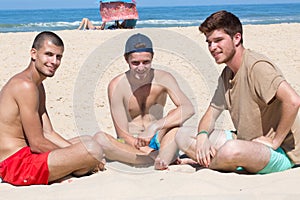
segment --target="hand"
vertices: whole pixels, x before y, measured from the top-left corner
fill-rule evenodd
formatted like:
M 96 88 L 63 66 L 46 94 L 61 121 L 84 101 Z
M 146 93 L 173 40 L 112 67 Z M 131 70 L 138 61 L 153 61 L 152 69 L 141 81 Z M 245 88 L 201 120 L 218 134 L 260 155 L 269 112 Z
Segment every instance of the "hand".
M 139 138 L 135 138 L 134 144 L 135 148 L 140 149 L 140 147 L 148 146 L 150 142 L 150 139 L 152 138 L 147 138 L 137 137 Z
M 216 150 L 212 145 L 208 138 L 208 135 L 206 134 L 201 134 L 197 136 L 196 147 L 196 154 L 197 162 L 201 165 L 205 167 L 209 167 L 211 160 L 216 154 Z
M 273 139 L 269 137 L 263 136 L 261 136 L 252 140 L 253 142 L 257 142 L 265 145 L 272 148 L 273 149 L 274 149 L 273 146 Z

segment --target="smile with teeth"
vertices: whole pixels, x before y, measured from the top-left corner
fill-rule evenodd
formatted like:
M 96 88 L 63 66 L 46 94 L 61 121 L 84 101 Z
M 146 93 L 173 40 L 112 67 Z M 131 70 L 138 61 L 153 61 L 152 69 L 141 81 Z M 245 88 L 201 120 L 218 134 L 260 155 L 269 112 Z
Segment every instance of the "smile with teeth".
M 53 72 L 57 69 L 54 67 L 48 66 L 48 69 Z
M 212 56 L 215 58 L 221 54 L 221 52 L 216 52 L 212 53 Z

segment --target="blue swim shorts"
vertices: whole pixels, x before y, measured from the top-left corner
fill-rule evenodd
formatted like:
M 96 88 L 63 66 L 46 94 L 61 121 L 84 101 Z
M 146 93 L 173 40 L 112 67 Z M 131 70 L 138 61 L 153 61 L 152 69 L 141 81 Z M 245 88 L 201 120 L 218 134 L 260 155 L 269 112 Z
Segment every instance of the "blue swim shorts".
M 159 150 L 160 148 L 160 143 L 158 137 L 158 132 L 156 132 L 154 136 L 152 138 L 148 146 L 156 150 Z
M 285 152 L 280 146 L 278 149 L 274 150 L 271 148 L 269 148 L 271 153 L 271 156 L 268 164 L 261 170 L 256 173 L 258 174 L 266 174 L 283 171 L 289 169 L 291 169 L 294 165 L 293 161 L 292 163 L 291 161 Z M 226 137 L 226 139 L 229 140 L 233 139 L 232 132 L 228 130 L 225 131 Z M 238 167 L 237 170 L 239 171 L 244 170 L 242 167 Z

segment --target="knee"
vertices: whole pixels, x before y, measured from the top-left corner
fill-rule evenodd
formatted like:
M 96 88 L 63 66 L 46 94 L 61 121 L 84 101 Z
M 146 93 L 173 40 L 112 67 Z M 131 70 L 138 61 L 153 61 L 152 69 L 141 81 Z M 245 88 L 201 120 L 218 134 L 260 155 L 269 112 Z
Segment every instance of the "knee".
M 83 143 L 84 147 L 86 150 L 87 154 L 93 157 L 98 160 L 102 160 L 103 156 L 103 150 L 101 146 L 98 142 L 93 139 L 93 137 L 88 137 L 90 138 L 84 138 Z
M 102 146 L 104 145 L 106 140 L 107 140 L 106 137 L 106 133 L 101 131 L 97 132 L 93 137 L 94 142 L 95 141 Z
M 219 149 L 218 153 L 218 157 L 224 162 L 229 161 L 227 162 L 231 162 L 237 160 L 241 155 L 240 147 L 239 146 L 236 141 L 237 140 L 229 140 Z
M 93 136 L 93 140 L 97 142 L 102 148 L 105 151 L 103 152 L 111 151 L 113 150 L 113 146 L 110 141 L 111 140 L 113 140 L 111 136 L 104 132 L 100 131 L 101 132 L 98 132 Z
M 192 143 L 192 139 L 188 139 L 190 138 L 187 134 L 183 129 L 179 129 L 176 134 L 175 137 L 175 141 L 177 145 L 180 150 L 184 151 L 188 150 Z

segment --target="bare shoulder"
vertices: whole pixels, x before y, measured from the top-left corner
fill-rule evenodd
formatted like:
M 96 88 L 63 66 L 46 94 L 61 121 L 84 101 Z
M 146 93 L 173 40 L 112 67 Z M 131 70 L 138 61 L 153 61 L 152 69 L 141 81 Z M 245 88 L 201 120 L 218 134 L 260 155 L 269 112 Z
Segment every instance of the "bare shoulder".
M 120 84 L 124 84 L 126 80 L 126 75 L 127 74 L 123 73 L 121 74 L 120 74 L 113 78 L 109 83 L 108 88 L 111 89 L 115 88 L 116 87 Z
M 166 84 L 168 83 L 172 83 L 170 84 L 176 83 L 176 79 L 175 78 L 171 73 L 164 70 L 156 69 L 154 71 L 154 78 L 155 82 L 160 84 L 162 83 Z
M 32 80 L 25 76 L 22 76 L 21 74 L 19 75 L 18 75 L 12 78 L 12 84 L 14 88 L 17 88 L 17 90 L 21 90 L 21 89 L 27 92 L 32 91 L 37 91 L 37 89 L 38 89 L 36 85 Z
M 109 94 L 117 90 L 119 94 L 123 91 L 130 87 L 125 73 L 123 73 L 115 77 L 109 82 L 108 87 L 108 92 Z
M 154 74 L 158 76 L 172 76 L 170 77 L 174 76 L 169 72 L 164 70 L 158 69 L 154 69 Z
M 22 98 L 23 95 L 37 94 L 38 93 L 38 89 L 36 85 L 29 79 L 25 77 L 20 74 L 16 74 L 18 75 L 13 76 L 4 86 L 1 92 L 6 96 L 10 96 L 16 99 L 19 97 Z

